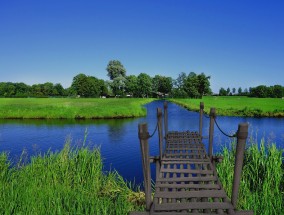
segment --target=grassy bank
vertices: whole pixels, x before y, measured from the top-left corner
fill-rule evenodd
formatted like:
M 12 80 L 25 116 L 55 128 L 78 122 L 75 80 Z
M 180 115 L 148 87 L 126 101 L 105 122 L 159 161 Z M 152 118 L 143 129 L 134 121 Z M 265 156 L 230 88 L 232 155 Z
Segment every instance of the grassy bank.
M 124 180 L 115 172 L 109 172 L 104 174 L 102 170 L 102 161 L 99 149 L 91 150 L 87 148 L 75 149 L 70 149 L 70 145 L 66 144 L 64 148 L 61 152 L 55 153 L 50 152 L 45 155 L 41 156 L 32 157 L 31 162 L 25 165 L 21 163 L 13 167 L 10 166 L 5 153 L 0 154 L 0 214 L 97 214 L 108 215 L 117 214 L 126 215 L 129 211 L 138 210 L 143 210 L 144 196 L 143 192 L 134 192 Z
M 276 215 L 283 214 L 284 208 L 284 169 L 282 153 L 283 153 L 283 149 L 281 150 L 277 149 L 275 145 L 266 146 L 263 140 L 259 147 L 255 144 L 251 145 L 246 151 L 239 194 L 238 207 L 239 209 L 252 210 L 257 214 L 266 215 Z M 225 148 L 223 151 L 224 160 L 219 164 L 217 166 L 218 175 L 224 188 L 229 196 L 231 195 L 232 189 L 235 155 L 235 151 Z
M 205 112 L 209 113 L 211 107 L 215 107 L 218 115 L 235 116 L 239 116 L 262 117 L 284 117 L 284 99 L 276 98 L 257 98 L 243 97 L 231 96 L 223 97 L 205 96 L 201 99 L 171 99 L 169 100 L 190 110 L 199 111 L 199 105 L 201 101 L 205 103 Z
M 70 98 L 0 98 L 0 118 L 5 119 L 75 119 L 87 119 L 110 118 L 117 118 L 138 117 L 146 115 L 146 109 L 141 106 L 154 100 L 152 99 L 99 99 L 86 99 L 80 98 L 76 99 Z

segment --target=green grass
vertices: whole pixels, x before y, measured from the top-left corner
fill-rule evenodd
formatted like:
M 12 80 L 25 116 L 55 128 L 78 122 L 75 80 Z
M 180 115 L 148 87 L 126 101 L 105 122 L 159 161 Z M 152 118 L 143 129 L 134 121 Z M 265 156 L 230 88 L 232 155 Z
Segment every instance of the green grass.
M 146 115 L 146 109 L 141 106 L 152 101 L 155 99 L 102 99 L 64 98 L 0 98 L 0 118 L 5 119 L 88 119 L 111 118 L 117 118 L 138 117 Z
M 199 111 L 200 102 L 204 102 L 205 108 L 205 112 L 209 113 L 211 107 L 216 107 L 217 115 L 236 116 L 264 117 L 284 117 L 284 99 L 276 98 L 253 98 L 241 96 L 231 96 L 223 97 L 205 96 L 201 99 L 170 99 L 169 101 L 173 102 L 182 106 L 190 110 Z
M 24 152 L 20 162 L 16 165 L 12 167 L 8 161 L 7 154 L 3 153 L 0 154 L 0 214 L 95 214 L 106 215 L 127 214 L 131 211 L 138 211 L 144 209 L 144 205 L 145 197 L 144 193 L 139 191 L 139 187 L 135 193 L 130 184 L 126 183 L 118 173 L 114 171 L 103 174 L 102 166 L 102 160 L 99 149 L 90 150 L 86 147 L 74 149 L 70 148 L 70 144 L 68 142 L 62 151 L 55 153 L 49 152 L 44 155 L 33 156 L 28 164 L 23 164 L 24 156 Z
M 283 150 L 277 149 L 275 145 L 265 145 L 264 141 L 262 140 L 259 148 L 256 143 L 249 146 L 245 153 L 245 157 L 239 194 L 238 203 L 238 208 L 245 210 L 253 210 L 255 214 L 268 215 L 276 215 L 283 214 L 284 208 L 284 174 L 283 155 L 282 157 Z M 224 148 L 223 153 L 224 158 L 222 162 L 217 165 L 217 171 L 221 182 L 228 195 L 231 196 L 232 189 L 235 155 L 235 150 L 228 150 L 228 148 Z

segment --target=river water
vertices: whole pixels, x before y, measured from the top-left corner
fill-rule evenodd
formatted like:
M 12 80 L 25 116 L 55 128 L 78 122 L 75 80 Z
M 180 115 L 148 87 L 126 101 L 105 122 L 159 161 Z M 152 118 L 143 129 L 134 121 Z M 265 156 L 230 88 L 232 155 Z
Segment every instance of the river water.
M 163 101 L 156 101 L 146 105 L 148 115 L 146 117 L 133 119 L 99 120 L 0 120 L 0 152 L 4 151 L 9 152 L 9 158 L 15 163 L 25 148 L 29 156 L 46 152 L 50 150 L 54 151 L 62 149 L 67 138 L 72 138 L 72 145 L 82 145 L 85 133 L 87 130 L 87 143 L 90 147 L 99 146 L 102 154 L 105 170 L 114 169 L 118 171 L 126 180 L 141 183 L 143 179 L 139 141 L 138 138 L 138 124 L 144 122 L 148 122 L 149 133 L 153 132 L 157 123 L 156 114 L 156 107 L 163 107 Z M 280 148 L 284 148 L 284 118 L 260 118 L 238 117 L 231 117 L 217 116 L 217 121 L 219 125 L 226 133 L 231 134 L 236 131 L 239 123 L 244 122 L 249 122 L 249 135 L 260 142 L 260 138 L 264 138 L 267 144 L 274 143 Z M 199 113 L 189 111 L 170 102 L 168 106 L 169 118 L 169 130 L 174 130 L 178 131 L 187 130 L 199 130 Z M 219 152 L 223 146 L 230 146 L 230 138 L 224 136 L 215 125 L 214 140 L 214 152 Z M 156 133 L 149 141 L 151 155 L 158 155 L 158 138 Z M 209 119 L 204 117 L 203 135 L 208 136 L 209 130 Z M 154 167 L 152 173 L 154 177 Z

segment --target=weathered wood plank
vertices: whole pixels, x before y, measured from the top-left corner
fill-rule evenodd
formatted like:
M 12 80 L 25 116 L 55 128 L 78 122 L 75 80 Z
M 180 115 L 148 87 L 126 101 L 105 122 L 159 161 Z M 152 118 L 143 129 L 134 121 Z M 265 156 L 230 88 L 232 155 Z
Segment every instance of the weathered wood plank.
M 172 211 L 192 209 L 233 209 L 233 205 L 227 202 L 187 202 L 185 203 L 171 203 L 154 205 L 154 210 L 157 211 Z
M 172 192 L 168 191 L 162 192 L 159 191 L 155 193 L 155 197 L 162 198 L 203 198 L 201 197 L 214 198 L 214 197 L 221 198 L 226 197 L 226 193 L 222 190 L 200 190 L 198 191 L 180 191 Z

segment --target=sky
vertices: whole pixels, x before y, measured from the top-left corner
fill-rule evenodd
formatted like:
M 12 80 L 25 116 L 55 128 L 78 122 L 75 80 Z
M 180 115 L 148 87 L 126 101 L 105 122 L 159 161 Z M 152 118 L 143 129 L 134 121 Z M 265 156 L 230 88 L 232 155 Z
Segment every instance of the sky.
M 198 74 L 203 73 L 211 77 L 210 81 L 213 92 L 218 92 L 221 87 L 239 88 L 243 89 L 260 85 L 284 85 L 284 1 L 280 0 L 153 0 L 83 0 L 79 1 L 71 0 L 0 0 L 0 82 L 23 82 L 29 85 L 48 82 L 61 83 L 65 88 L 71 85 L 73 77 L 80 73 L 108 80 L 106 68 L 109 60 L 119 60 L 125 67 L 128 75 L 137 75 L 143 72 L 153 77 L 158 74 L 171 77 L 176 79 L 181 72 L 189 73 L 194 72 Z

